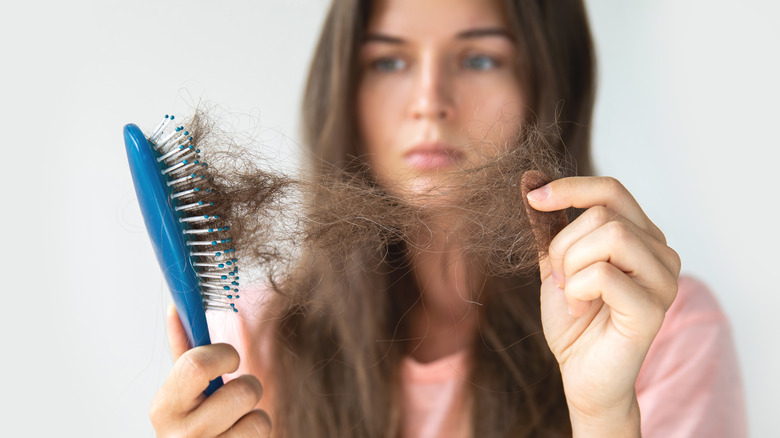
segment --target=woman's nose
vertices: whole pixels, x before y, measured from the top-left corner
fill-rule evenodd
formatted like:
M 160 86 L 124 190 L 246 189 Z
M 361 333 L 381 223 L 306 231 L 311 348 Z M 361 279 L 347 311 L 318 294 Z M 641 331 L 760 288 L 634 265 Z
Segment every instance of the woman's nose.
M 415 77 L 416 82 L 411 99 L 411 114 L 414 119 L 448 120 L 453 117 L 455 111 L 450 81 L 443 66 L 439 65 L 434 58 L 430 56 L 422 59 L 418 66 Z

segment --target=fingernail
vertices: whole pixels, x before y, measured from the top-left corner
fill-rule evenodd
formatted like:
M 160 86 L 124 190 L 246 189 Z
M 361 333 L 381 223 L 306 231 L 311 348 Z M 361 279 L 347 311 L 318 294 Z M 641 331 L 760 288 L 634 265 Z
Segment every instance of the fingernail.
M 532 191 L 527 194 L 528 199 L 532 201 L 537 201 L 535 202 L 541 201 L 545 199 L 549 196 L 551 190 L 549 184 L 542 187 Z

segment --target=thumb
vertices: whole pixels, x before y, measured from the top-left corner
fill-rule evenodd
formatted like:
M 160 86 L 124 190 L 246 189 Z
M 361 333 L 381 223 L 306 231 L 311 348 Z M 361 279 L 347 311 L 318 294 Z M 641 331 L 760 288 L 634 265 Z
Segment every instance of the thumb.
M 168 306 L 166 318 L 167 331 L 169 342 L 173 357 L 174 362 L 176 362 L 180 356 L 190 348 L 186 333 L 177 312 L 175 305 L 172 303 Z
M 533 231 L 539 257 L 540 276 L 543 281 L 552 274 L 552 267 L 549 261 L 548 253 L 550 244 L 555 236 L 568 224 L 565 210 L 549 212 L 545 212 L 534 209 L 530 204 L 528 198 L 528 193 L 536 189 L 544 186 L 551 182 L 551 178 L 539 171 L 535 170 L 531 170 L 524 173 L 521 179 L 521 190 L 524 206 Z

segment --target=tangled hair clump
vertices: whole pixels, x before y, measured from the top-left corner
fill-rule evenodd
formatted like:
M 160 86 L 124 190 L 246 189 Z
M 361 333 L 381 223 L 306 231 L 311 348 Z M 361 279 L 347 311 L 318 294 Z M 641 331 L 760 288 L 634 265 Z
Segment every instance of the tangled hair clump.
M 571 174 L 570 163 L 549 144 L 548 135 L 537 128 L 527 129 L 517 147 L 509 147 L 478 166 L 448 171 L 443 183 L 407 200 L 377 185 L 367 162 L 348 166 L 349 171 L 330 166 L 314 175 L 290 176 L 273 169 L 267 159 L 250 147 L 239 145 L 224 132 L 220 132 L 204 112 L 198 112 L 188 124 L 195 140 L 209 166 L 208 176 L 214 188 L 210 197 L 230 225 L 234 245 L 242 258 L 242 264 L 261 270 L 273 285 L 289 277 L 298 256 L 308 250 L 326 254 L 326 259 L 339 259 L 356 248 L 386 248 L 401 243 L 423 251 L 431 241 L 420 237 L 430 235 L 439 215 L 445 211 L 459 220 L 449 229 L 462 243 L 464 253 L 484 262 L 485 273 L 493 276 L 528 275 L 536 271 L 538 256 L 546 251 L 546 245 L 537 246 L 521 188 L 522 175 L 530 171 L 537 171 L 545 182 Z M 438 191 L 444 185 L 456 197 L 443 208 L 434 207 Z M 545 215 L 535 211 L 537 224 Z
M 429 233 L 442 210 L 432 206 L 440 185 L 416 196 L 411 202 L 378 186 L 367 163 L 352 166 L 350 171 L 330 167 L 314 176 L 291 176 L 272 169 L 266 158 L 250 147 L 239 145 L 223 132 L 218 131 L 214 122 L 199 111 L 188 124 L 209 166 L 208 175 L 214 188 L 208 201 L 214 202 L 230 226 L 235 247 L 242 257 L 242 264 L 261 269 L 273 284 L 288 277 L 297 257 L 308 249 L 324 252 L 336 259 L 356 248 L 385 248 L 402 242 L 410 247 L 425 250 L 427 243 L 419 237 Z M 548 135 L 537 128 L 529 129 L 521 135 L 523 140 L 517 147 L 508 148 L 477 167 L 449 171 L 444 183 L 457 197 L 446 206 L 447 213 L 456 212 L 457 221 L 450 229 L 462 242 L 464 253 L 483 260 L 487 275 L 528 275 L 536 270 L 538 257 L 546 251 L 546 245 L 537 246 L 521 188 L 522 175 L 532 170 L 542 174 L 543 183 L 571 174 L 571 165 L 547 141 Z M 537 222 L 546 215 L 536 212 Z

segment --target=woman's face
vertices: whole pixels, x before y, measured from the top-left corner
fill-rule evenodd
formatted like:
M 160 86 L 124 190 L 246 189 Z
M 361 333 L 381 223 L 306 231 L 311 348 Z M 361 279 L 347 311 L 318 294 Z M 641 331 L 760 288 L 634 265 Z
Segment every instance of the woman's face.
M 485 161 L 516 139 L 520 130 L 524 107 L 517 73 L 516 48 L 498 0 L 376 0 L 359 55 L 361 74 L 357 96 L 358 121 L 364 152 L 380 183 L 403 194 L 421 193 L 443 182 L 448 170 L 471 167 Z

